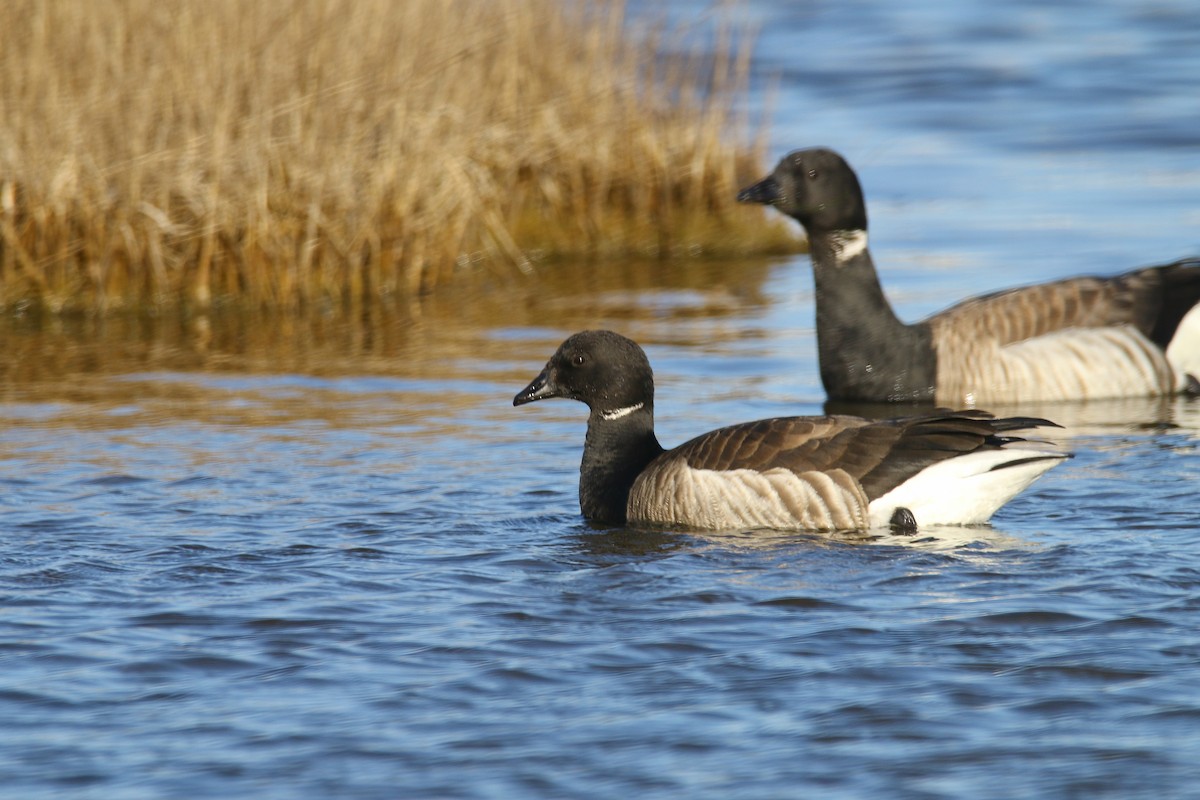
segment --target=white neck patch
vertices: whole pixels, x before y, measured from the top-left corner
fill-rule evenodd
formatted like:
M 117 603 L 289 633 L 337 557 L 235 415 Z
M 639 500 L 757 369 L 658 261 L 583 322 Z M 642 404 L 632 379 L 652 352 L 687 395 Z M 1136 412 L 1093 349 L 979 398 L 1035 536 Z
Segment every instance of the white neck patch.
M 642 408 L 644 404 L 640 402 L 632 406 L 601 412 L 600 415 L 602 419 L 610 421 L 622 418 Z
M 836 258 L 840 261 L 847 261 L 865 252 L 868 245 L 868 239 L 866 230 L 834 231 L 830 237 Z

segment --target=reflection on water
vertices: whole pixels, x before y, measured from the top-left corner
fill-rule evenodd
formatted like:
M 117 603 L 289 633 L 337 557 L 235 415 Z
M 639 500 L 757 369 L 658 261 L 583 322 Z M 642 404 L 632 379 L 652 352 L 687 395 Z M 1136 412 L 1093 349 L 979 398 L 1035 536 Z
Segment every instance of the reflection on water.
M 229 312 L 204 317 L 0 318 L 0 397 L 6 404 L 6 415 L 27 430 L 80 427 L 118 429 L 138 424 L 168 425 L 186 420 L 233 426 L 279 426 L 311 420 L 338 430 L 371 423 L 400 426 L 411 435 L 438 437 L 455 433 L 462 416 L 487 407 L 494 415 L 512 413 L 505 401 L 545 361 L 566 331 L 604 324 L 633 332 L 649 344 L 662 340 L 683 347 L 713 336 L 735 340 L 747 334 L 745 321 L 766 302 L 761 292 L 770 264 L 760 261 L 731 264 L 664 262 L 558 268 L 536 282 L 498 287 L 474 285 L 426 299 L 418 308 L 379 310 L 358 320 L 317 314 L 302 318 Z
M 763 529 L 742 531 L 698 531 L 619 528 L 605 529 L 577 536 L 581 549 L 593 556 L 649 557 L 686 549 L 698 552 L 713 548 L 735 552 L 751 550 L 778 553 L 797 548 L 804 550 L 841 545 L 912 548 L 934 551 L 953 551 L 963 556 L 973 551 L 1037 548 L 1037 543 L 997 529 L 989 525 L 961 526 L 925 526 L 918 532 L 897 531 L 884 529 L 822 533 L 794 532 Z
M 458 370 L 438 369 L 449 360 L 457 368 L 465 359 L 483 365 L 519 346 L 528 333 L 505 337 L 505 329 L 573 330 L 588 324 L 636 327 L 636 323 L 658 321 L 661 335 L 688 343 L 688 320 L 711 322 L 748 313 L 764 304 L 763 286 L 772 262 L 762 259 L 737 262 L 652 261 L 548 266 L 535 279 L 493 286 L 478 280 L 400 307 L 377 306 L 354 317 L 332 312 L 300 316 L 216 310 L 203 316 L 165 314 L 121 315 L 102 318 L 32 315 L 0 318 L 0 335 L 6 345 L 0 353 L 0 378 L 8 388 L 45 382 L 49 386 L 72 375 L 196 370 L 321 375 L 378 374 L 460 378 Z M 718 325 L 704 333 L 735 337 L 743 331 Z

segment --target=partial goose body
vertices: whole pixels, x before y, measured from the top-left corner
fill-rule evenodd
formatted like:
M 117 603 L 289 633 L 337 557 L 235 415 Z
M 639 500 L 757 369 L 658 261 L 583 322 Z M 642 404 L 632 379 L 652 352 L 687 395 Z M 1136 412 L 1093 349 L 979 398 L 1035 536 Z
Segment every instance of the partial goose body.
M 1114 277 L 1080 277 L 1005 291 L 966 301 L 929 318 L 938 367 L 936 399 L 953 398 L 968 405 L 978 402 L 1006 403 L 1165 395 L 1183 392 L 1189 389 L 1189 375 L 1200 375 L 1200 261 L 1182 261 L 1175 264 L 1144 269 Z M 1174 294 L 1191 299 L 1191 308 L 1168 307 Z M 1170 325 L 1169 333 L 1155 327 Z
M 567 338 L 534 381 L 514 398 L 514 406 L 553 396 L 583 401 L 591 408 L 580 474 L 580 505 L 585 517 L 603 522 L 666 525 L 705 529 L 862 530 L 900 521 L 903 525 L 974 524 L 986 522 L 998 508 L 1068 456 L 1043 442 L 1024 439 L 1017 432 L 1052 423 L 1036 418 L 995 418 L 983 411 L 941 412 L 880 422 L 849 416 L 777 418 L 735 425 L 707 433 L 666 452 L 653 433 L 653 378 L 645 353 L 632 341 L 610 331 L 586 331 Z
M 920 525 L 986 523 L 1000 507 L 1065 457 L 1043 446 L 998 434 L 1010 424 L 1024 429 L 1045 423 L 1040 420 L 996 420 L 986 416 L 949 413 L 881 422 L 846 416 L 780 418 L 719 429 L 656 457 L 634 481 L 627 505 L 630 521 L 713 529 L 767 528 L 817 530 L 859 530 L 888 525 L 902 508 Z
M 932 401 L 939 404 L 966 405 L 1165 395 L 1200 389 L 1200 259 L 1190 259 L 1112 277 L 1082 277 L 1019 288 L 970 299 L 915 324 L 903 324 L 883 294 L 868 246 L 865 203 L 857 177 L 841 156 L 825 148 L 792 152 L 781 161 L 770 176 L 739 193 L 739 200 L 773 205 L 803 224 L 809 236 L 816 287 L 818 348 L 823 382 L 831 399 L 868 402 Z

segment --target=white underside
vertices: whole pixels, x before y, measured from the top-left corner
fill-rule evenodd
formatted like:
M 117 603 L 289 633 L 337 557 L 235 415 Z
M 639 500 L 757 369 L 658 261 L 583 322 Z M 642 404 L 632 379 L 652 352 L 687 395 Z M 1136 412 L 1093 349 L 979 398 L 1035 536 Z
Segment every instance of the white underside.
M 1166 358 L 1179 375 L 1188 374 L 1200 380 L 1200 304 L 1197 304 L 1185 315 L 1166 351 Z
M 1110 328 L 1073 328 L 1007 345 L 948 342 L 939 347 L 938 360 L 949 368 L 939 368 L 938 402 L 969 405 L 1091 399 L 1172 394 L 1185 388 L 1185 380 L 1160 349 L 1133 327 L 1123 326 Z M 1181 343 L 1178 349 L 1198 358 L 1196 346 Z M 1196 336 L 1200 339 L 1200 316 L 1196 317 Z
M 1041 451 L 1022 448 L 1008 448 L 1000 450 L 981 451 L 940 462 L 927 468 L 886 494 L 871 502 L 869 507 L 870 521 L 873 526 L 887 525 L 898 508 L 909 509 L 918 525 L 960 525 L 985 523 L 1001 507 L 1067 456 L 1049 450 Z M 1022 459 L 1041 455 L 1054 457 L 1007 466 Z

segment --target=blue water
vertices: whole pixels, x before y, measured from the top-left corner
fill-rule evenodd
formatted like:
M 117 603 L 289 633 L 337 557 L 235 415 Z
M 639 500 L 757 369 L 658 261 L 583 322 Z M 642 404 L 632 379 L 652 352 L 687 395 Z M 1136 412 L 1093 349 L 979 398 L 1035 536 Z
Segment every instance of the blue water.
M 851 2 L 750 3 L 762 25 L 758 64 L 764 76 L 781 76 L 772 101 L 772 153 L 776 156 L 796 147 L 823 144 L 839 149 L 857 170 L 867 192 L 873 245 L 886 282 L 902 300 L 906 273 L 922 272 L 947 293 L 912 300 L 912 316 L 920 316 L 970 292 L 1088 272 L 1107 273 L 1196 253 L 1200 240 L 1200 110 L 1195 98 L 1200 69 L 1200 16 L 1188 2 L 942 3 Z
M 271 320 L 7 320 L 0 334 L 0 796 L 16 798 L 1187 797 L 1200 783 L 1200 402 L 1172 399 L 1032 409 L 1071 425 L 1062 438 L 1076 453 L 982 527 L 873 538 L 751 533 L 713 536 L 596 528 L 579 519 L 575 489 L 585 409 L 562 400 L 513 409 L 509 403 L 569 331 L 611 326 L 645 344 L 657 373 L 660 438 L 672 444 L 727 421 L 820 411 L 809 265 L 800 257 L 774 261 L 567 268 L 537 283 L 432 298 L 418 314 L 351 326 Z M 869 195 L 873 247 L 885 286 L 903 317 L 915 318 L 975 291 L 1082 272 L 1110 272 L 1200 252 L 1199 18 L 1187 4 L 757 3 L 747 10 L 763 22 L 754 104 L 774 81 L 772 154 L 819 143 L 839 148 L 857 168 Z

